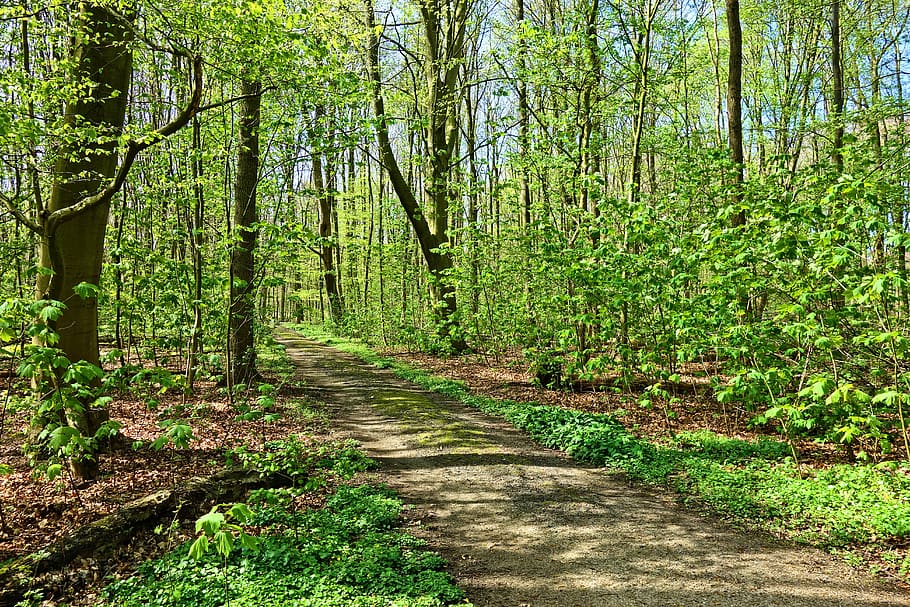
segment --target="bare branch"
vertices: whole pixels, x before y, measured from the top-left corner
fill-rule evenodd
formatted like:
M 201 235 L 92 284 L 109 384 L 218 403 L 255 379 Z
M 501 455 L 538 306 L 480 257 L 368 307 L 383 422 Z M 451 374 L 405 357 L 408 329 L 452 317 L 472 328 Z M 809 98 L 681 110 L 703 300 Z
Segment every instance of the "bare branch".
M 0 201 L 3 205 L 15 218 L 21 224 L 34 233 L 39 236 L 43 236 L 43 231 L 40 225 L 31 219 L 20 210 L 15 205 L 8 197 L 1 193 L 0 194 Z
M 199 113 L 232 104 L 254 96 L 255 95 L 241 95 L 235 97 L 205 105 L 198 108 Z M 261 92 L 264 93 L 276 89 L 277 85 L 269 85 L 271 86 L 264 87 Z

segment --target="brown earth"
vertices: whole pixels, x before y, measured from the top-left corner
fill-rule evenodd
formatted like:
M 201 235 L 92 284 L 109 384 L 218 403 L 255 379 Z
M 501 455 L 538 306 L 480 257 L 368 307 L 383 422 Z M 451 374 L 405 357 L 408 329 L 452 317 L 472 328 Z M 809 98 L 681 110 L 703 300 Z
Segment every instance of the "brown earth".
M 670 494 L 632 486 L 619 475 L 579 464 L 562 454 L 539 446 L 504 422 L 437 395 L 433 395 L 346 354 L 286 332 L 279 336 L 311 394 L 329 404 L 337 428 L 361 442 L 366 452 L 381 463 L 380 479 L 396 489 L 414 508 L 409 512 L 410 532 L 425 536 L 451 563 L 451 571 L 477 607 L 743 606 L 758 607 L 910 606 L 910 595 L 818 550 L 797 546 L 759 533 L 738 531 L 723 521 L 678 506 Z

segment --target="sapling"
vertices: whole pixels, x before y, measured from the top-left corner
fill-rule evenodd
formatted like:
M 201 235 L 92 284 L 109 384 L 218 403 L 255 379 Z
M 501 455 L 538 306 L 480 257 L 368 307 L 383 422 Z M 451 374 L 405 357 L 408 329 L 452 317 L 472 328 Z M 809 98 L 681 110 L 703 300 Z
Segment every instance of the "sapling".
M 242 526 L 254 515 L 246 504 L 240 503 L 229 504 L 219 504 L 215 506 L 206 514 L 198 518 L 195 525 L 195 530 L 198 536 L 191 546 L 188 553 L 189 558 L 197 561 L 202 560 L 212 547 L 220 558 L 224 583 L 225 599 L 225 604 L 230 606 L 229 581 L 227 562 L 238 543 L 243 547 L 252 550 L 258 549 L 260 539 L 245 532 Z M 222 508 L 226 509 L 223 513 Z

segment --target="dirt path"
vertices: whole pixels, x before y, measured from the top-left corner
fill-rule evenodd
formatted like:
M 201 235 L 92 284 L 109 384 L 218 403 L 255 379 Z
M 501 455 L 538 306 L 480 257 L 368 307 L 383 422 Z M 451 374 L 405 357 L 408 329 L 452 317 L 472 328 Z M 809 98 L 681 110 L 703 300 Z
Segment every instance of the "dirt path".
M 432 395 L 384 371 L 325 346 L 284 333 L 280 339 L 312 394 L 329 403 L 340 431 L 360 441 L 368 454 L 381 462 L 381 478 L 417 508 L 410 514 L 418 528 L 451 563 L 453 573 L 476 607 L 631 607 L 636 606 L 837 607 L 910 605 L 910 595 L 888 587 L 820 551 L 795 546 L 735 530 L 680 507 L 659 492 L 630 487 L 622 479 L 575 462 L 560 453 L 538 446 L 507 424 L 437 395 Z

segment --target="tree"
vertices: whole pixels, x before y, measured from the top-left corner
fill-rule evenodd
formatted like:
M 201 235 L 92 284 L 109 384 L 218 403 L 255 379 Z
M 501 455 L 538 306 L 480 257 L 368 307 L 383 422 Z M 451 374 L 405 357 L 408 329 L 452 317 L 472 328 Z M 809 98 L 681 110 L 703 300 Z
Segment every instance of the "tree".
M 742 30 L 739 7 L 739 0 L 726 0 L 726 14 L 729 44 L 727 99 L 728 127 L 728 142 L 734 174 L 732 203 L 734 212 L 732 216 L 732 225 L 736 227 L 744 225 L 746 221 L 745 212 L 742 208 L 744 173 L 744 159 L 742 113 L 742 65 L 743 57 Z
M 330 319 L 337 325 L 341 324 L 343 312 L 343 304 L 339 287 L 339 271 L 340 267 L 336 267 L 336 252 L 338 248 L 337 234 L 333 236 L 333 220 L 337 222 L 336 198 L 334 184 L 334 162 L 323 162 L 324 154 L 324 144 L 314 130 L 310 130 L 310 137 L 313 142 L 312 161 L 312 175 L 314 188 L 318 199 L 318 227 L 319 243 L 316 251 L 322 264 L 323 282 L 329 305 Z M 326 121 L 325 108 L 317 104 L 315 115 L 317 129 L 323 127 L 318 123 Z
M 199 57 L 193 58 L 193 88 L 189 102 L 171 121 L 156 131 L 129 139 L 121 146 L 131 76 L 134 9 L 128 6 L 122 13 L 103 2 L 81 2 L 73 23 L 71 65 L 68 82 L 72 89 L 81 93 L 67 103 L 63 120 L 64 141 L 57 151 L 46 207 L 40 190 L 36 189 L 31 216 L 24 212 L 7 196 L 3 196 L 4 204 L 17 220 L 41 237 L 40 271 L 36 289 L 38 298 L 64 302 L 67 307 L 53 327 L 59 337 L 57 346 L 71 362 L 84 361 L 96 367 L 99 363 L 98 332 L 98 306 L 94 291 L 82 285 L 98 286 L 111 200 L 120 191 L 139 152 L 169 136 L 185 125 L 198 110 L 202 92 L 202 65 Z M 88 438 L 94 435 L 100 418 L 86 407 L 69 407 L 64 422 Z M 97 472 L 97 462 L 91 459 L 79 459 L 74 462 L 74 473 L 84 478 L 92 478 Z
M 390 140 L 382 86 L 379 51 L 380 47 L 371 2 L 366 5 L 367 55 L 367 77 L 373 88 L 372 104 L 376 120 L 376 134 L 381 162 L 413 228 L 422 254 L 430 273 L 430 286 L 439 333 L 456 350 L 463 350 L 466 346 L 458 330 L 456 292 L 449 275 L 454 265 L 449 240 L 449 209 L 453 194 L 451 170 L 456 161 L 454 154 L 459 138 L 460 75 L 464 65 L 466 27 L 469 9 L 468 0 L 420 0 L 419 5 L 423 43 L 422 68 L 427 86 L 422 119 L 425 124 L 422 132 L 426 149 L 423 205 L 419 202 L 411 185 L 402 175 Z
M 255 336 L 256 284 L 254 253 L 257 239 L 257 187 L 259 179 L 259 132 L 261 112 L 261 82 L 243 79 L 240 86 L 241 100 L 239 105 L 237 162 L 234 185 L 233 225 L 235 233 L 230 265 L 231 285 L 229 320 L 230 359 L 228 374 L 229 385 L 243 384 L 249 386 L 258 376 L 256 364 Z
M 845 107 L 844 94 L 844 82 L 842 54 L 840 4 L 840 0 L 833 0 L 831 6 L 830 32 L 831 36 L 831 72 L 832 78 L 831 119 L 834 123 L 833 134 L 833 149 L 832 158 L 835 168 L 839 172 L 843 172 L 843 159 L 842 150 L 844 143 L 844 111 Z

